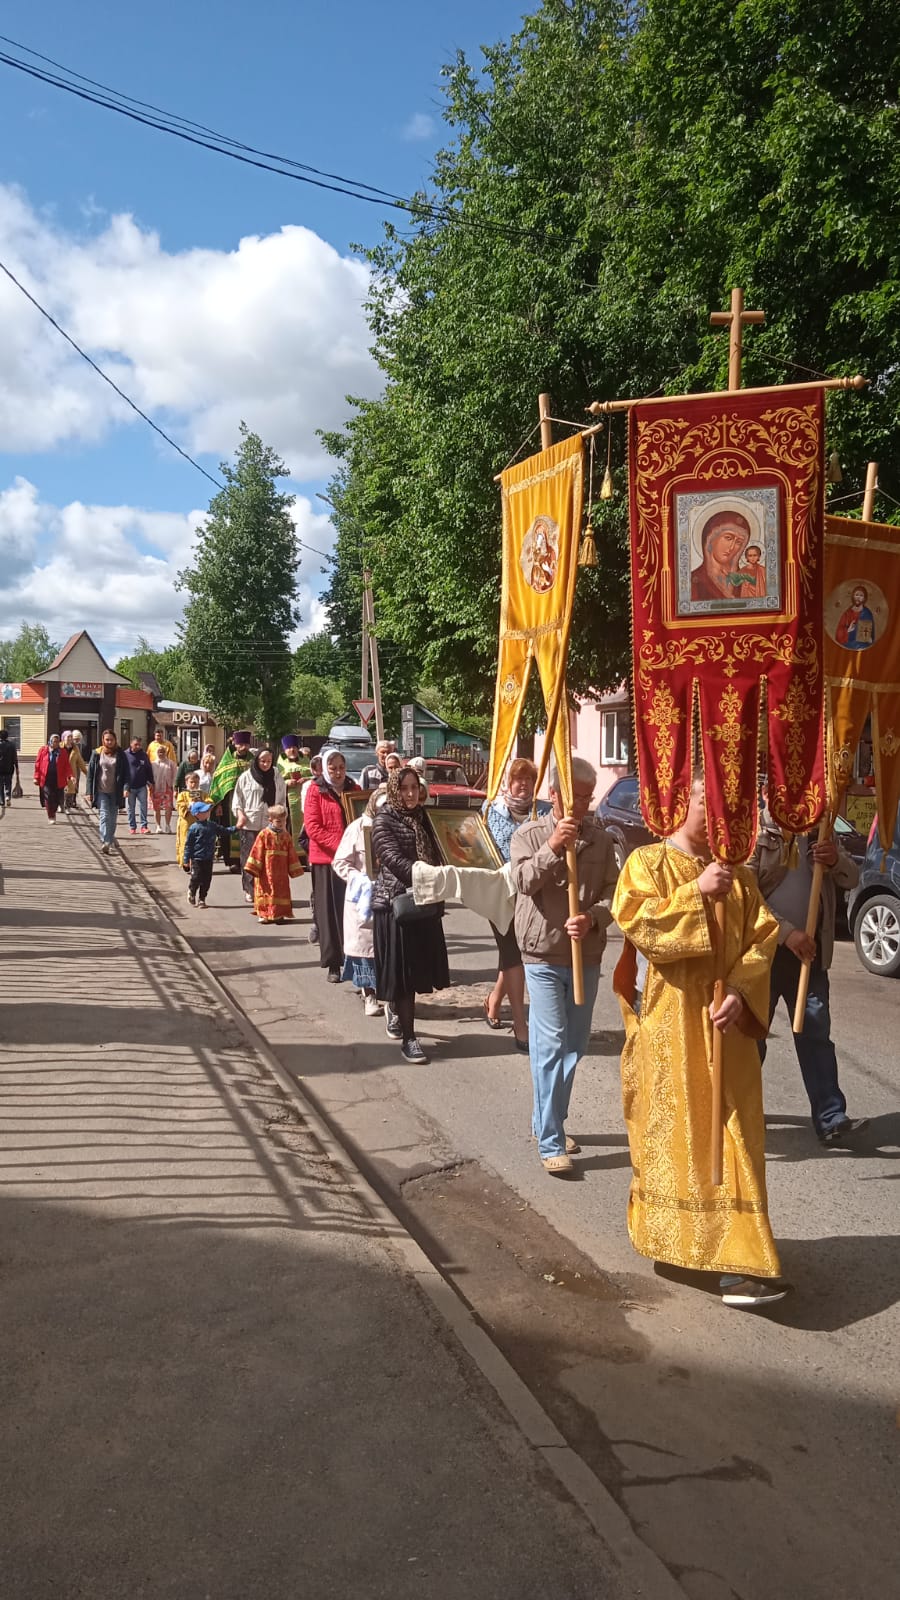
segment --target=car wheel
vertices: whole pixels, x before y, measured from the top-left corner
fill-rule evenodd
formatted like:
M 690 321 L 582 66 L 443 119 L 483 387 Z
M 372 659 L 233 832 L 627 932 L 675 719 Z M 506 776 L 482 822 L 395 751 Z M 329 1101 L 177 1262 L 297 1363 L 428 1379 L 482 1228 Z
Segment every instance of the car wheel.
M 612 835 L 612 841 L 617 870 L 620 874 L 623 869 L 625 862 L 627 853 L 623 841 L 616 836 Z
M 854 930 L 854 941 L 859 958 L 868 971 L 881 976 L 890 976 L 900 974 L 900 900 L 889 894 L 875 895 L 866 902 L 855 919 Z

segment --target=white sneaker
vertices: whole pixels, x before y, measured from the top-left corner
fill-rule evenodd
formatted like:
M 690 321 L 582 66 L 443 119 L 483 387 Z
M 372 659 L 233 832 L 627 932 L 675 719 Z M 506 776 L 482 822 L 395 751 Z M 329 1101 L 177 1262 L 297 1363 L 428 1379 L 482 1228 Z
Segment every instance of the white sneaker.
M 154 831 L 156 835 L 162 834 L 163 830 L 162 826 L 158 823 L 156 823 Z
M 381 1015 L 382 1009 L 381 1005 L 375 995 L 366 995 L 364 1001 L 364 1012 L 367 1017 L 373 1017 Z

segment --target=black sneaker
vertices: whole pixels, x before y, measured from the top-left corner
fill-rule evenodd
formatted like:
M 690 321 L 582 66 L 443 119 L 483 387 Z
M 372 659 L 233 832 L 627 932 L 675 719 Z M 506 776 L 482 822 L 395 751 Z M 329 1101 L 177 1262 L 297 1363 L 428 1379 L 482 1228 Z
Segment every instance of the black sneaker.
M 818 1135 L 819 1142 L 826 1147 L 835 1146 L 841 1146 L 845 1140 L 867 1128 L 869 1124 L 869 1118 L 861 1118 L 855 1119 L 845 1118 L 835 1126 Z
M 406 1061 L 416 1064 L 427 1064 L 429 1059 L 415 1036 L 403 1041 L 401 1052 Z
M 725 1275 L 720 1278 L 720 1286 L 722 1303 L 727 1306 L 740 1309 L 756 1309 L 776 1303 L 786 1297 L 791 1286 L 778 1279 L 762 1279 L 733 1275 Z
M 196 895 L 194 891 L 188 888 L 187 895 L 188 903 L 192 906 L 196 906 Z
M 389 1038 L 396 1040 L 402 1040 L 402 1028 L 396 1013 L 391 1008 L 389 1004 L 385 1004 L 385 1023 L 386 1033 Z

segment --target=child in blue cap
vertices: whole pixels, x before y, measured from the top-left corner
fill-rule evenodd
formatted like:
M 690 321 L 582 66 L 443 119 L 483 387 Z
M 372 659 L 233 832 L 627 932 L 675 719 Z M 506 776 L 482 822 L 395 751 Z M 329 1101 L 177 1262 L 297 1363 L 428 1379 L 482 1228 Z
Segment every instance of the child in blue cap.
M 207 895 L 211 883 L 216 846 L 220 837 L 235 832 L 235 828 L 226 828 L 211 819 L 211 803 L 207 800 L 196 800 L 190 804 L 189 811 L 192 821 L 189 827 L 183 853 L 183 862 L 185 869 L 191 871 L 187 897 L 192 907 L 199 902 L 200 909 L 205 909 Z

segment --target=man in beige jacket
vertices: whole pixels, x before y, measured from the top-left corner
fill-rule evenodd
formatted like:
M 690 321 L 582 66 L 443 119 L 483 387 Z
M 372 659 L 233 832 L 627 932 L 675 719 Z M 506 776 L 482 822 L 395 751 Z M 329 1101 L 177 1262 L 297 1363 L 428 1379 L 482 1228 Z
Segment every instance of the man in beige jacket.
M 534 1088 L 533 1129 L 545 1170 L 555 1177 L 573 1172 L 571 1156 L 579 1146 L 564 1132 L 576 1065 L 588 1047 L 592 1014 L 617 876 L 614 848 L 609 835 L 589 813 L 597 777 L 591 764 L 577 757 L 573 762 L 573 807 L 568 813 L 562 800 L 555 768 L 550 773 L 551 813 L 521 825 L 512 836 L 510 860 L 516 891 L 515 933 L 523 961 L 529 998 L 529 1053 Z M 579 913 L 570 917 L 565 852 L 574 844 L 578 871 Z M 572 939 L 581 943 L 584 969 L 584 1003 L 576 1006 L 572 993 Z

